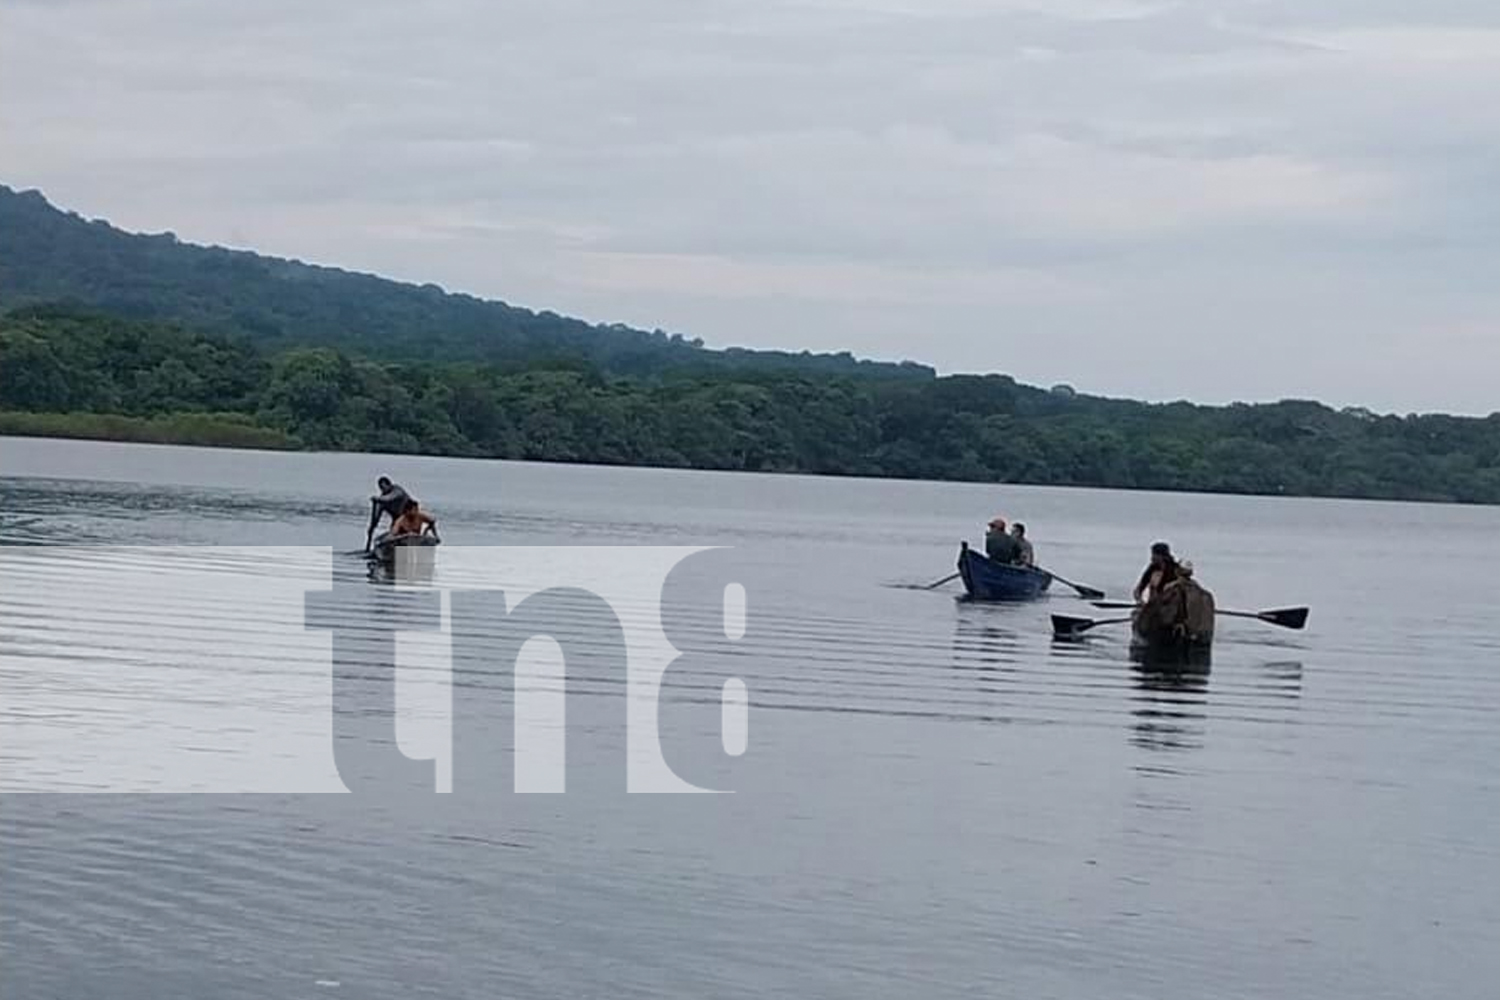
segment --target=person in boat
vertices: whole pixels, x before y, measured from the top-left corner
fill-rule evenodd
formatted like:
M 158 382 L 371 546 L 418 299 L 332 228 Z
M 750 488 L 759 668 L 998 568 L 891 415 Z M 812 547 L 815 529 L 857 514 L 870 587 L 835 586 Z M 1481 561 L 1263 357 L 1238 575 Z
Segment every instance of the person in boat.
M 1167 641 L 1200 645 L 1211 643 L 1214 631 L 1216 607 L 1213 595 L 1193 578 L 1192 562 L 1183 561 L 1176 565 L 1173 578 L 1152 594 L 1138 612 L 1135 625 L 1137 633 L 1149 641 Z
M 382 515 L 388 515 L 392 526 L 402 514 L 410 497 L 404 489 L 386 476 L 382 476 L 377 479 L 378 494 L 371 497 L 371 514 L 367 534 L 366 550 L 372 547 L 375 532 L 379 526 Z
M 435 540 L 440 541 L 437 530 L 437 521 L 433 516 L 421 510 L 417 500 L 409 497 L 402 512 L 394 522 L 383 540 L 394 543 L 405 537 L 419 537 L 429 533 Z
M 1034 547 L 1026 537 L 1026 529 L 1024 524 L 1018 522 L 1011 526 L 1011 534 L 1017 545 L 1017 556 L 1014 560 L 1016 564 L 1030 568 L 1035 566 Z
M 992 561 L 1003 564 L 1012 564 L 1016 562 L 1021 550 L 1015 537 L 1007 532 L 1007 524 L 1003 517 L 997 516 L 988 523 L 985 539 L 985 553 Z
M 1178 576 L 1179 565 L 1166 542 L 1158 541 L 1151 546 L 1150 562 L 1142 573 L 1133 591 L 1133 600 L 1138 604 L 1143 604 Z

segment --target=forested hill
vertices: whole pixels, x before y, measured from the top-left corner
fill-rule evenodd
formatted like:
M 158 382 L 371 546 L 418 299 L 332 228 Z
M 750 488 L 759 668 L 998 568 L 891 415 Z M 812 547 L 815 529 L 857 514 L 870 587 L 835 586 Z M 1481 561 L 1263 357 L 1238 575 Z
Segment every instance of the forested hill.
M 362 274 L 246 252 L 181 243 L 171 234 L 135 235 L 54 207 L 38 191 L 19 192 L 0 184 L 0 310 L 35 304 L 71 304 L 91 307 L 121 316 L 178 322 L 199 331 L 243 336 L 272 351 L 289 346 L 326 346 L 369 357 L 396 360 L 476 361 L 515 367 L 567 359 L 621 375 L 648 375 L 679 368 L 709 372 L 754 369 L 814 375 L 847 375 L 931 379 L 936 373 L 927 366 L 861 360 L 849 355 L 704 348 L 700 340 L 615 325 L 604 326 L 444 291 L 435 285 L 413 285 Z

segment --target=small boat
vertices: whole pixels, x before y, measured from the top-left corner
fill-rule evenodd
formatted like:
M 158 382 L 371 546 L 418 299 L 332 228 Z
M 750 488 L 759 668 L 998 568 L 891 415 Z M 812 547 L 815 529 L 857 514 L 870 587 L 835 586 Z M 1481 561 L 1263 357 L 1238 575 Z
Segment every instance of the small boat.
M 371 563 L 387 568 L 393 567 L 396 560 L 396 549 L 407 548 L 429 549 L 440 544 L 440 539 L 433 535 L 427 534 L 422 535 L 408 534 L 393 539 L 387 535 L 383 535 L 376 539 L 367 557 Z M 427 558 L 431 559 L 431 554 L 427 554 Z
M 1211 653 L 1215 621 L 1215 604 L 1213 595 L 1190 579 L 1169 585 L 1161 595 L 1154 596 L 1145 606 L 1134 611 L 1132 617 L 1131 656 L 1136 662 L 1165 666 L 1207 665 Z
M 1035 599 L 1046 593 L 1052 582 L 1052 577 L 1049 573 L 1030 567 L 998 563 L 981 554 L 970 549 L 967 542 L 962 542 L 958 559 L 958 569 L 969 598 L 980 601 L 1019 601 Z

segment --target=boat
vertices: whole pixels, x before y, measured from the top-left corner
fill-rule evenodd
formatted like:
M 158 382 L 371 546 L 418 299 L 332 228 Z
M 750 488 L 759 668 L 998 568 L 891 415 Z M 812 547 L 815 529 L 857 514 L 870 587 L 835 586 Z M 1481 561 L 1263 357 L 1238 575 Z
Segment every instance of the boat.
M 1214 637 L 1215 605 L 1213 595 L 1187 577 L 1175 584 L 1170 584 L 1160 595 L 1156 595 L 1132 615 L 1131 656 L 1137 662 L 1151 665 L 1170 666 L 1207 665 Z
M 981 554 L 970 549 L 967 542 L 962 542 L 958 559 L 958 568 L 969 599 L 980 601 L 1021 601 L 1035 599 L 1045 594 L 1053 581 L 1050 573 L 1030 567 L 998 563 Z
M 396 561 L 396 553 L 398 548 L 430 549 L 440 544 L 440 538 L 430 534 L 419 535 L 410 534 L 392 538 L 384 534 L 376 539 L 367 557 L 372 564 L 387 568 L 393 568 Z M 430 560 L 432 553 L 423 553 L 426 559 Z

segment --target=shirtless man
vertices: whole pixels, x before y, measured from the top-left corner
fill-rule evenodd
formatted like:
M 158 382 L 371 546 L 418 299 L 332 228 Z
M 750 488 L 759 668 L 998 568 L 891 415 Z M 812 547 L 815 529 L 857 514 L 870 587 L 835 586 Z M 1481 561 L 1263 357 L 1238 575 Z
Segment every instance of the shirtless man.
M 392 541 L 405 536 L 421 536 L 429 533 L 440 542 L 436 526 L 436 519 L 420 509 L 418 501 L 409 498 L 402 513 L 395 521 L 386 537 Z

